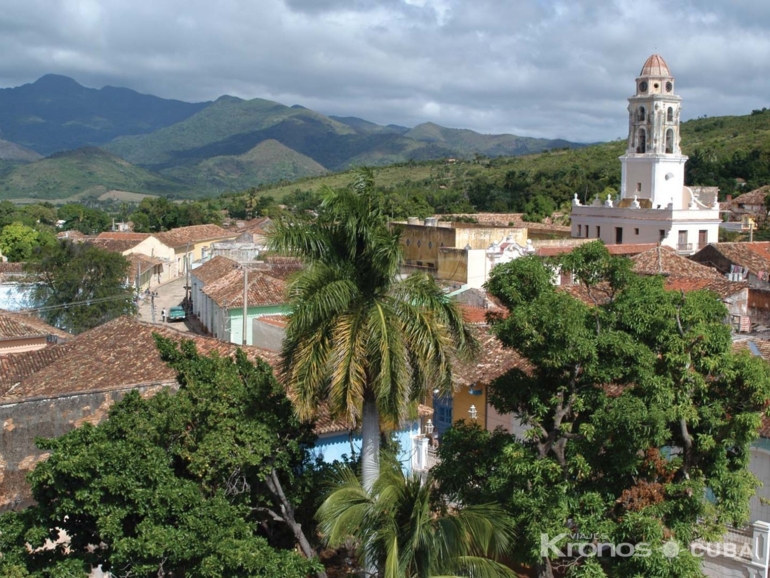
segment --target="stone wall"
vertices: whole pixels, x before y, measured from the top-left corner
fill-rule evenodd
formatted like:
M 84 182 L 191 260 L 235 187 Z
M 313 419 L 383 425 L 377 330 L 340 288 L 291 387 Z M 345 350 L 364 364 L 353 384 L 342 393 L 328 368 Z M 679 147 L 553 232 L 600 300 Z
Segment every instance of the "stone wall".
M 30 490 L 25 476 L 40 462 L 50 455 L 36 448 L 34 441 L 36 437 L 49 438 L 58 437 L 86 423 L 97 424 L 107 417 L 110 407 L 122 398 L 129 389 L 115 390 L 78 393 L 50 398 L 34 398 L 14 403 L 0 403 L 0 422 L 2 426 L 2 437 L 0 441 L 0 512 L 25 507 L 31 503 Z M 137 388 L 143 397 L 153 395 L 166 386 L 177 387 L 177 383 L 142 386 Z

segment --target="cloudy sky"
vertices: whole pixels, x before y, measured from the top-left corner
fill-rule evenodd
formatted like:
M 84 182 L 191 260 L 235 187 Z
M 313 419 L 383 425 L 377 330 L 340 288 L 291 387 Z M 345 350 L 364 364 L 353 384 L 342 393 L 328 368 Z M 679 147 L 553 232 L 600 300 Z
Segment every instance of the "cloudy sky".
M 224 94 L 272 99 L 288 105 L 300 104 L 327 114 L 358 116 L 375 122 L 412 126 L 426 121 L 488 133 L 510 133 L 587 142 L 625 137 L 627 97 L 633 92 L 634 79 L 648 55 L 658 52 L 665 58 L 677 80 L 677 91 L 684 99 L 683 118 L 747 113 L 770 103 L 770 3 L 765 0 L 119 0 L 0 0 L 0 86 L 9 87 L 31 82 L 47 72 L 69 75 L 88 87 L 123 86 L 160 96 L 191 101 L 210 100 Z

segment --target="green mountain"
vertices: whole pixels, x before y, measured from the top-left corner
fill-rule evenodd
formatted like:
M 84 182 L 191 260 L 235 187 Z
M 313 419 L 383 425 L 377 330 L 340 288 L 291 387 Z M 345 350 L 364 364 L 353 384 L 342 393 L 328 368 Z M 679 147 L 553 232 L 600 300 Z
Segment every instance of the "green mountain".
M 36 152 L 9 141 L 0 139 L 0 160 L 21 163 L 33 162 L 42 158 L 42 156 Z
M 293 181 L 300 178 L 325 174 L 327 170 L 311 158 L 304 156 L 274 140 L 265 140 L 244 154 L 235 156 L 219 156 L 206 159 L 197 164 L 191 172 L 189 167 L 183 166 L 167 169 L 165 174 L 193 183 L 200 190 L 237 190 L 243 188 L 243 183 L 261 184 L 283 181 Z
M 30 84 L 0 90 L 0 138 L 6 139 L 45 155 L 60 151 L 106 143 L 121 135 L 150 133 L 160 128 L 177 123 L 207 107 L 210 103 L 189 103 L 142 94 L 129 89 L 106 86 L 101 89 L 86 88 L 69 77 L 49 74 Z
M 91 147 L 59 153 L 35 162 L 14 167 L 4 175 L 0 176 L 0 199 L 24 199 L 55 200 L 75 197 L 77 198 L 97 196 L 114 189 L 137 193 L 158 194 L 183 197 L 190 196 L 191 192 L 187 186 L 132 165 L 126 161 L 99 148 Z

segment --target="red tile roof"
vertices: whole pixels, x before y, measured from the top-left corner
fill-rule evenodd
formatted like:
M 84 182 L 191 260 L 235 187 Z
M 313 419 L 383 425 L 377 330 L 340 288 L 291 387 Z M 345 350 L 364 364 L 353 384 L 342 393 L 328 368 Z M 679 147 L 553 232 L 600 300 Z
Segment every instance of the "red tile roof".
M 151 233 L 123 232 L 116 232 L 103 232 L 98 235 L 96 239 L 130 240 L 141 241 L 151 236 Z
M 143 240 L 131 239 L 97 238 L 88 239 L 86 242 L 105 250 L 112 252 L 121 253 L 121 254 L 132 249 L 141 243 Z
M 746 268 L 755 276 L 760 272 L 770 273 L 770 242 L 722 242 L 718 243 L 712 243 L 697 253 L 696 255 L 703 251 L 709 250 L 710 247 L 715 250 L 733 264 Z
M 634 272 L 645 275 L 654 275 L 659 274 L 669 276 L 705 279 L 725 279 L 716 269 L 698 263 L 679 255 L 672 248 L 655 245 L 655 247 L 632 257 Z
M 258 321 L 274 327 L 282 328 L 282 329 L 286 327 L 288 322 L 288 317 L 283 315 L 265 315 L 257 318 Z
M 672 290 L 688 292 L 698 290 L 707 290 L 717 294 L 721 299 L 725 299 L 742 291 L 748 289 L 749 284 L 745 282 L 735 282 L 727 280 L 723 277 L 710 279 L 706 278 L 697 278 L 671 277 L 666 279 L 665 286 L 666 290 Z
M 127 275 L 130 280 L 134 280 L 139 271 L 145 272 L 160 265 L 162 270 L 163 260 L 140 253 L 129 253 L 126 257 L 130 265 Z
M 29 314 L 18 312 L 13 312 L 0 309 L 0 339 L 31 337 L 52 335 L 60 339 L 67 339 L 73 336 L 66 332 L 48 324 L 33 314 Z
M 467 362 L 455 361 L 453 368 L 453 382 L 458 385 L 465 386 L 476 384 L 488 384 L 516 367 L 526 371 L 531 367 L 528 361 L 515 351 L 505 347 L 486 327 L 474 327 L 473 331 L 480 345 L 480 352 L 477 359 Z
M 489 310 L 481 307 L 473 307 L 462 304 L 461 308 L 463 319 L 467 324 L 476 325 L 486 325 L 487 323 L 486 316 Z
M 285 295 L 286 286 L 283 281 L 270 276 L 262 271 L 250 271 L 248 278 L 248 300 L 249 306 L 267 306 L 284 304 L 288 301 Z M 242 269 L 236 269 L 218 280 L 206 285 L 203 290 L 218 306 L 231 308 L 243 306 L 243 296 L 244 274 Z
M 657 243 L 640 243 L 638 244 L 607 245 L 607 249 L 611 255 L 636 255 L 657 247 Z
M 729 205 L 731 208 L 740 209 L 739 205 L 764 205 L 767 195 L 770 194 L 770 185 L 766 185 L 764 186 L 749 192 L 740 195 L 732 199 Z
M 0 356 L 0 398 L 8 395 L 9 391 L 23 379 L 32 375 L 62 357 L 66 351 L 65 347 L 55 346 L 30 351 L 10 354 Z
M 162 233 L 156 233 L 154 236 L 169 247 L 177 248 L 196 243 L 206 241 L 211 241 L 220 239 L 233 238 L 237 236 L 237 232 L 232 231 L 228 231 L 216 225 L 210 224 L 204 224 L 178 228 Z
M 478 224 L 485 225 L 491 227 L 511 227 L 544 230 L 561 231 L 563 232 L 570 231 L 570 227 L 561 225 L 552 224 L 548 222 L 542 223 L 523 221 L 523 213 L 473 213 L 471 214 L 438 214 L 433 216 L 443 221 L 451 221 L 457 218 L 474 218 Z
M 196 269 L 191 270 L 191 275 L 198 279 L 206 285 L 208 285 L 220 279 L 230 273 L 238 267 L 238 262 L 223 256 L 216 256 L 211 259 Z
M 125 389 L 143 385 L 162 384 L 172 384 L 176 382 L 176 373 L 162 361 L 156 347 L 152 334 L 157 333 L 176 340 L 192 339 L 200 353 L 207 354 L 216 352 L 227 357 L 235 353 L 237 346 L 217 340 L 179 332 L 162 325 L 154 325 L 138 321 L 128 317 L 121 317 L 75 337 L 65 344 L 55 345 L 50 349 L 61 349 L 56 359 L 38 371 L 25 378 L 0 400 L 6 403 L 30 398 L 53 397 L 80 392 Z M 243 347 L 250 358 L 260 357 L 275 367 L 278 363 L 277 354 L 254 347 Z

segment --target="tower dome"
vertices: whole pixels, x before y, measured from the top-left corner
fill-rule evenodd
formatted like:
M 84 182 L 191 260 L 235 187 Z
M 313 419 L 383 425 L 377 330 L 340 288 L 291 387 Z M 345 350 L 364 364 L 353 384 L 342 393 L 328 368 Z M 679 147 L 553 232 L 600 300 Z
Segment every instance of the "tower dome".
M 639 77 L 651 76 L 656 77 L 668 77 L 672 76 L 666 63 L 662 57 L 657 54 L 653 54 L 648 58 L 644 64 Z

